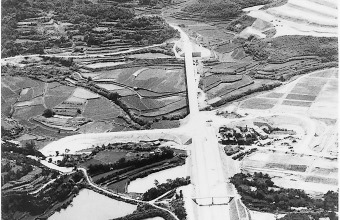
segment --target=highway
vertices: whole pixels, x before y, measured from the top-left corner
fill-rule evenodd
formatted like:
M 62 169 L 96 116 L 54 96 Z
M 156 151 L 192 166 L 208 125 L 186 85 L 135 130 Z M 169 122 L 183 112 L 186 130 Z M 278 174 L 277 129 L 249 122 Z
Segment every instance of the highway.
M 185 67 L 189 105 L 190 117 L 187 127 L 186 127 L 192 136 L 191 161 L 191 179 L 194 186 L 193 199 L 196 204 L 194 208 L 196 212 L 195 220 L 215 220 L 220 219 L 229 220 L 229 210 L 228 203 L 232 195 L 228 192 L 223 174 L 221 158 L 219 153 L 218 144 L 218 140 L 212 127 L 208 127 L 206 122 L 203 117 L 200 116 L 199 111 L 197 93 L 198 83 L 196 80 L 196 72 L 194 68 L 192 54 L 192 45 L 188 36 L 179 28 L 173 25 L 180 32 L 184 47 L 183 49 L 185 54 Z

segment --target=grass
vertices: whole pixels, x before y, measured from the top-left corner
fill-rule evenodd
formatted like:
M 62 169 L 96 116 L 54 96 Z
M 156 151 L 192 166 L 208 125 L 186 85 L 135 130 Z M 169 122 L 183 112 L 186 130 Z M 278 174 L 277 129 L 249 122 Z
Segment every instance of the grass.
M 222 53 L 229 53 L 236 49 L 237 48 L 241 46 L 240 44 L 231 43 L 227 43 L 222 45 L 221 45 L 216 48 L 216 51 Z
M 105 115 L 112 113 L 116 116 L 120 115 L 121 109 L 110 101 L 104 98 L 100 97 L 101 98 L 88 100 L 87 104 L 86 104 L 84 113 L 83 114 L 84 116 L 89 117 Z
M 62 86 L 53 87 L 49 89 L 48 90 L 47 95 L 54 96 L 67 96 L 71 95 L 71 94 L 75 89 L 75 87 L 73 87 L 61 85 Z
M 25 77 L 22 77 L 22 81 L 17 80 L 16 85 L 22 89 L 23 88 L 29 88 L 43 86 L 44 84 L 45 83 L 37 80 L 35 80 Z
M 175 128 L 180 126 L 180 122 L 178 120 L 175 120 L 171 121 L 161 121 L 153 123 L 151 127 L 153 129 L 164 129 Z
M 34 87 L 33 90 L 33 97 L 41 96 L 45 93 L 44 92 L 45 85 L 40 85 L 42 86 Z
M 16 85 L 16 82 L 18 82 L 22 80 L 22 78 L 18 77 L 6 76 L 2 76 L 1 79 L 2 83 L 3 83 L 8 86 L 11 90 L 16 91 L 14 90 L 18 90 L 21 88 Z
M 106 151 L 101 151 L 94 156 L 94 158 L 102 163 L 106 164 L 113 163 L 117 162 L 118 160 L 124 157 L 128 153 L 123 151 L 123 152 L 112 150 L 104 150 Z
M 20 108 L 16 108 L 15 113 L 14 111 L 13 117 L 19 119 L 23 120 L 27 120 L 32 117 L 37 115 L 41 115 L 45 109 L 46 108 L 42 105 L 37 105 L 33 106 L 27 106 Z
M 124 179 L 124 180 L 108 185 L 108 188 L 116 192 L 117 191 L 119 193 L 125 193 L 125 187 L 128 182 L 128 179 Z
M 1 97 L 3 97 L 5 99 L 16 97 L 19 95 L 17 94 L 10 89 L 10 88 L 3 86 L 1 86 Z
M 96 159 L 92 159 L 88 160 L 82 163 L 81 164 L 82 167 L 86 167 L 86 168 L 90 166 L 91 165 L 101 164 L 102 162 Z
M 44 99 L 45 104 L 47 108 L 52 108 L 60 104 L 68 98 L 68 96 L 45 96 Z

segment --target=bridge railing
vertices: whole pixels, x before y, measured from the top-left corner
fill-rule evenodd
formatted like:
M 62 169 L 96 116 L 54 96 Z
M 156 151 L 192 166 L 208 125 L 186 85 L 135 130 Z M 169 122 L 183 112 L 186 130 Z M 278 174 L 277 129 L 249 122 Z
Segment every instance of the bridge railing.
M 192 198 L 192 199 L 197 205 L 202 206 L 222 205 L 228 205 L 230 202 L 234 197 L 235 196 L 225 196 L 223 197 L 200 197 Z

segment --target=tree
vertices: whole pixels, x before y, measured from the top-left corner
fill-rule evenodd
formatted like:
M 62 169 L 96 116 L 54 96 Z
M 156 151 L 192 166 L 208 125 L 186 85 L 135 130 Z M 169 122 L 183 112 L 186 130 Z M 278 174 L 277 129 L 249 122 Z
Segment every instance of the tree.
M 113 101 L 117 101 L 117 99 L 121 96 L 116 92 L 110 92 L 108 95 L 108 99 L 112 100 Z
M 290 213 L 286 215 L 282 218 L 279 218 L 279 220 L 310 220 L 310 219 L 308 215 L 309 214 L 303 213 Z
M 329 191 L 323 196 L 324 198 L 324 208 L 325 210 L 329 210 L 333 211 L 334 209 L 338 207 L 338 193 L 333 191 Z
M 53 117 L 55 113 L 54 112 L 52 109 L 45 109 L 42 115 L 47 118 Z
M 185 208 L 184 209 L 184 204 L 183 200 L 179 199 L 175 199 L 170 202 L 171 206 L 174 210 L 173 210 L 176 216 L 181 220 L 187 219 L 186 218 L 187 214 Z

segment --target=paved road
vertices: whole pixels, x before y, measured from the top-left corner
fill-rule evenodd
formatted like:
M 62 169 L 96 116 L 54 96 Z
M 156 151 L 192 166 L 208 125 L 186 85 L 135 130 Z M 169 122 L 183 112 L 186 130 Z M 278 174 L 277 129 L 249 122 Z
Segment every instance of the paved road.
M 191 169 L 191 176 L 195 191 L 194 196 L 195 200 L 198 205 L 194 207 L 197 220 L 218 220 L 222 219 L 227 220 L 229 219 L 229 209 L 227 204 L 229 201 L 229 197 L 224 179 L 222 168 L 222 164 L 219 152 L 217 138 L 212 128 L 207 126 L 205 121 L 199 113 L 197 93 L 198 83 L 196 80 L 196 72 L 194 68 L 192 54 L 192 45 L 188 36 L 179 28 L 173 25 L 180 32 L 184 47 L 183 49 L 185 54 L 185 65 L 188 95 L 190 116 L 187 128 L 192 134 L 193 146 L 191 150 L 192 160 Z M 210 206 L 213 202 L 215 205 Z

